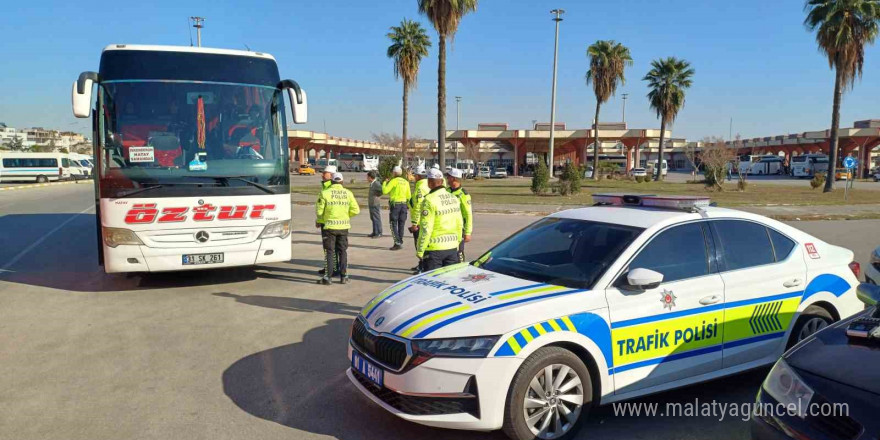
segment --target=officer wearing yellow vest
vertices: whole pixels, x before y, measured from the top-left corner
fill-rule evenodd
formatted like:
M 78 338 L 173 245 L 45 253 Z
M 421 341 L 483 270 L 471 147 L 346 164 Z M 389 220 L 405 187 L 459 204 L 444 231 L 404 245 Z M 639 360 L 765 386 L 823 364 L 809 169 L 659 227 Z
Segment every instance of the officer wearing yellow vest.
M 426 177 L 428 172 L 423 165 L 417 168 L 415 175 L 415 185 L 409 201 L 409 209 L 411 224 L 409 230 L 413 235 L 414 241 L 414 245 L 418 246 L 419 229 L 419 225 L 421 206 L 424 199 L 430 191 Z M 414 273 L 420 273 L 420 268 L 418 264 L 411 269 Z
M 402 177 L 403 171 L 400 166 L 395 166 L 392 171 L 393 179 L 385 179 L 382 185 L 382 193 L 389 195 L 390 202 L 389 211 L 389 218 L 394 244 L 390 249 L 394 251 L 402 249 L 404 231 L 407 213 L 407 205 L 411 196 L 410 185 L 408 181 Z
M 330 187 L 332 183 L 332 177 L 334 173 L 337 173 L 337 167 L 333 165 L 329 165 L 324 168 L 321 175 L 322 179 L 321 185 L 322 191 Z M 338 266 L 334 266 L 332 276 L 337 276 L 339 272 Z M 318 270 L 319 275 L 325 275 L 326 271 L 324 268 Z M 336 262 L 340 261 L 337 255 Z M 322 229 L 322 240 L 324 233 Z M 320 199 L 320 192 L 319 197 Z
M 325 259 L 325 274 L 318 280 L 319 284 L 328 285 L 332 283 L 328 272 L 338 265 L 339 274 L 341 283 L 346 285 L 350 281 L 347 275 L 347 259 L 348 235 L 350 227 L 350 218 L 361 212 L 359 206 L 352 192 L 343 187 L 342 183 L 344 179 L 341 173 L 333 173 L 331 185 L 322 191 L 316 204 L 316 226 L 322 229 L 322 241 Z
M 459 199 L 444 188 L 444 182 L 443 173 L 436 169 L 430 169 L 427 175 L 430 192 L 424 199 L 420 213 L 419 236 L 416 252 L 421 262 L 422 271 L 428 271 L 460 262 L 458 254 L 458 249 L 464 225 L 460 205 Z
M 473 228 L 473 216 L 471 202 L 471 197 L 461 185 L 461 181 L 463 177 L 462 171 L 453 167 L 447 174 L 448 191 L 453 195 L 457 197 L 460 202 L 460 207 L 464 224 L 462 233 L 463 237 L 459 245 L 459 253 L 460 261 L 465 262 L 465 258 L 464 251 L 465 243 L 470 241 Z

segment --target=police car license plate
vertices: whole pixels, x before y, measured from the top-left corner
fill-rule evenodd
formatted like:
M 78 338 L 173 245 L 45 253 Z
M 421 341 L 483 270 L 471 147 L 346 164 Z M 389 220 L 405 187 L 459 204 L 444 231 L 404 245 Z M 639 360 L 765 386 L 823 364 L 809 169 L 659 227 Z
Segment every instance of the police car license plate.
M 194 265 L 211 264 L 224 263 L 224 253 L 209 253 L 207 254 L 187 254 L 182 256 L 182 265 Z
M 376 385 L 383 388 L 384 376 L 384 371 L 379 367 L 367 360 L 359 353 L 355 350 L 352 350 L 352 368 L 360 373 Z

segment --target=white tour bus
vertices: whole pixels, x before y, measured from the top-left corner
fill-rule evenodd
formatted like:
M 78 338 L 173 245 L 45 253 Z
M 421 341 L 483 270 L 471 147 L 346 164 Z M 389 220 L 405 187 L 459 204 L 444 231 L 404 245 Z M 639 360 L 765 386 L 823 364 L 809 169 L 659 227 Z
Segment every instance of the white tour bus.
M 307 122 L 307 95 L 294 80 L 281 80 L 275 59 L 266 53 L 193 47 L 110 45 L 102 51 L 99 72 L 83 72 L 72 86 L 73 115 L 81 118 L 94 117 L 95 182 L 99 259 L 106 272 L 168 271 L 212 267 L 242 266 L 290 260 L 291 256 L 289 166 L 284 94 L 289 96 L 294 124 Z
M 828 156 L 821 154 L 802 154 L 804 155 L 793 156 L 791 160 L 791 175 L 795 177 L 812 177 L 816 173 L 827 173 L 829 161 Z
M 66 154 L 60 153 L 42 153 L 1 151 L 0 156 L 0 181 L 5 182 L 22 181 L 42 183 L 52 181 L 67 180 L 71 178 L 70 162 Z

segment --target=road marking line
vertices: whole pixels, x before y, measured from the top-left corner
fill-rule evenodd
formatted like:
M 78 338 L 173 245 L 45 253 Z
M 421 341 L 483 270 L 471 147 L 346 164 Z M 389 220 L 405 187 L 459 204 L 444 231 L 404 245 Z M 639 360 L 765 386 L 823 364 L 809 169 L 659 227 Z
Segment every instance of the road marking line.
M 79 213 L 70 216 L 69 218 L 54 228 L 20 252 L 5 264 L 4 266 L 0 267 L 0 271 L 4 271 L 19 261 L 23 257 L 38 246 L 53 234 L 57 232 L 72 221 L 78 216 L 94 208 L 94 205 L 91 205 Z

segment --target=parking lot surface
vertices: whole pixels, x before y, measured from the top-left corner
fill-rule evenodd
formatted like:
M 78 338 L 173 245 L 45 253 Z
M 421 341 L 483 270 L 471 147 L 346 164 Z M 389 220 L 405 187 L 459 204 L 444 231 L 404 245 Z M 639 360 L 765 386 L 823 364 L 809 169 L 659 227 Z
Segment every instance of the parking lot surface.
M 363 398 L 346 379 L 346 346 L 351 320 L 371 297 L 396 280 L 404 278 L 416 261 L 408 239 L 404 252 L 390 252 L 391 238 L 368 239 L 369 219 L 365 212 L 354 220 L 350 249 L 351 285 L 317 286 L 315 270 L 322 266 L 320 240 L 310 207 L 294 206 L 293 260 L 285 263 L 245 269 L 141 275 L 106 275 L 97 267 L 93 193 L 90 185 L 68 185 L 0 192 L 0 344 L 0 439 L 90 439 L 113 438 L 217 439 L 247 438 L 278 439 L 336 438 L 341 439 L 502 439 L 504 435 L 431 429 L 399 420 Z M 596 409 L 578 438 L 619 439 L 747 439 L 748 424 L 737 418 L 633 416 L 616 416 L 611 406 Z M 737 404 L 751 402 L 765 374 L 765 369 L 638 400 L 642 402 L 706 402 Z M 855 250 L 857 261 L 865 264 L 875 244 L 880 220 L 799 222 L 794 225 L 827 241 Z M 531 216 L 479 214 L 467 255 L 474 257 L 508 235 L 537 219 Z

